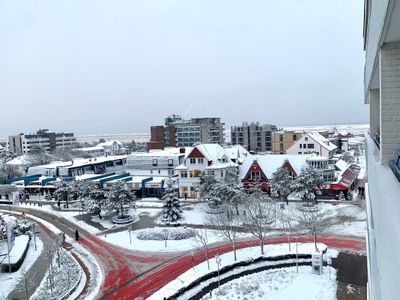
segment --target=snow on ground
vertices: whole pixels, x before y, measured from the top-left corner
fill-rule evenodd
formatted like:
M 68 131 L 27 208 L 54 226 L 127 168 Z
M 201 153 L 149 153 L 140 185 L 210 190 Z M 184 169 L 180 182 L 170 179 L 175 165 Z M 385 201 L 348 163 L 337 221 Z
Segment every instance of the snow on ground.
M 56 253 L 52 262 L 52 271 L 48 270 L 40 285 L 35 292 L 31 297 L 32 300 L 47 299 L 58 299 L 65 295 L 76 285 L 78 281 L 81 277 L 81 269 L 79 265 L 74 258 L 63 249 L 59 251 L 59 258 Z M 52 277 L 50 274 L 52 273 Z
M 218 270 L 218 266 L 215 259 L 210 259 L 210 271 L 208 268 L 206 261 L 198 265 L 182 274 L 176 279 L 172 281 L 148 298 L 151 299 L 161 299 L 164 297 L 169 297 L 175 294 L 180 289 L 188 285 L 197 279 L 207 274 Z M 264 256 L 276 256 L 288 254 L 295 254 L 295 247 L 292 247 L 292 251 L 289 251 L 288 244 L 277 244 L 273 245 L 265 245 L 265 252 Z M 247 261 L 262 256 L 260 253 L 260 247 L 251 247 L 237 250 L 237 259 L 236 263 L 242 261 Z M 313 243 L 298 243 L 298 254 L 310 254 L 315 253 L 315 248 Z M 230 265 L 235 264 L 233 253 L 229 252 L 219 256 L 221 260 L 220 268 Z M 338 255 L 338 252 L 333 250 L 328 249 L 328 256 L 334 257 Z M 318 248 L 322 251 L 327 248 L 325 244 L 318 243 Z M 311 273 L 310 267 L 309 269 Z
M 327 267 L 322 275 L 316 275 L 312 273 L 310 266 L 300 266 L 298 274 L 295 267 L 278 269 L 268 270 L 253 274 L 244 276 L 229 282 L 223 285 L 218 289 L 212 290 L 212 296 L 207 295 L 201 299 L 206 300 L 216 299 L 223 300 L 250 299 L 255 300 L 259 299 L 284 300 L 290 299 L 305 300 L 318 299 L 331 300 L 336 299 L 336 291 L 337 287 L 336 280 L 336 270 L 331 267 L 331 278 L 330 280 Z
M 43 249 L 43 244 L 41 240 L 37 236 L 36 241 L 37 248 L 35 252 L 34 240 L 31 239 L 29 248 L 25 259 L 21 267 L 17 272 L 9 273 L 0 273 L 0 298 L 6 299 L 7 295 L 12 291 L 17 283 L 22 280 L 24 275 L 22 271 L 29 270 L 40 255 Z
M 14 245 L 11 250 L 9 255 L 10 257 L 10 263 L 13 264 L 17 263 L 23 254 L 29 241 L 29 236 L 27 235 L 21 235 L 15 237 Z M 4 240 L 0 242 L 0 254 L 5 256 L 0 257 L 0 262 L 1 260 L 3 265 L 4 264 L 8 263 L 7 248 L 7 240 Z M 2 259 L 5 258 L 4 260 Z
M 100 238 L 107 242 L 117 246 L 132 250 L 147 252 L 163 252 L 186 251 L 201 247 L 201 244 L 198 243 L 195 238 L 192 238 L 180 240 L 168 240 L 165 247 L 165 240 L 142 240 L 138 238 L 138 234 L 142 234 L 145 232 L 149 232 L 163 230 L 161 227 L 154 227 L 156 228 L 132 231 L 131 234 L 131 239 L 130 239 L 128 230 L 126 230 L 119 232 L 100 236 Z M 217 242 L 222 241 L 221 237 L 213 230 L 207 230 L 207 235 L 209 244 Z

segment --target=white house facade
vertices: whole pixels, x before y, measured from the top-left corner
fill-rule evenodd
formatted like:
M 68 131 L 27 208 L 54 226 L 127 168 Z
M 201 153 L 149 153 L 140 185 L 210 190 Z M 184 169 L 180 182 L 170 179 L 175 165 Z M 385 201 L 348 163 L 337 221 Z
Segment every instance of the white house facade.
M 317 132 L 311 132 L 304 135 L 295 143 L 287 150 L 287 154 L 300 154 L 298 155 L 307 154 L 315 154 L 329 159 L 334 155 L 337 149 L 337 146 Z

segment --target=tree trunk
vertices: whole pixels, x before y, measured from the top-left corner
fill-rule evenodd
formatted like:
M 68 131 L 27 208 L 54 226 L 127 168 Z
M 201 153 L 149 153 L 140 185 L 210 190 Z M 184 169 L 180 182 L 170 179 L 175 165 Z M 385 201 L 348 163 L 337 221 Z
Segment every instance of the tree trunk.
M 205 250 L 206 257 L 208 269 L 209 271 L 210 269 L 209 259 L 208 254 L 208 247 L 205 248 L 206 252 Z
M 261 254 L 264 255 L 264 244 L 262 239 L 260 239 Z
M 314 240 L 315 250 L 318 251 L 317 244 L 317 235 L 314 231 Z
M 121 201 L 121 218 L 123 219 L 124 218 L 123 211 L 123 205 Z
M 237 261 L 236 245 L 236 242 L 237 241 L 233 240 L 233 244 L 232 244 L 234 255 L 234 261 Z

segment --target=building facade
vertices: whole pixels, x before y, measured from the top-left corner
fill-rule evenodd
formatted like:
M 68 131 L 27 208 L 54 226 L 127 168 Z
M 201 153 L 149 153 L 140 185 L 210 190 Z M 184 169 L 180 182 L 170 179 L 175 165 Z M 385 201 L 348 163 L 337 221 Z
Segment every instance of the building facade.
M 368 277 L 368 299 L 376 300 L 381 299 L 399 299 L 398 286 L 398 279 L 400 275 L 400 261 L 398 257 L 398 250 L 400 246 L 400 183 L 396 177 L 399 172 L 398 160 L 399 154 L 395 152 L 400 146 L 400 0 L 382 0 L 378 1 L 366 0 L 364 7 L 364 47 L 365 51 L 364 86 L 365 103 L 369 105 L 370 111 L 370 131 L 366 138 L 368 182 L 366 199 L 368 224 L 367 229 Z
M 30 153 L 33 148 L 41 148 L 47 151 L 52 151 L 57 147 L 61 147 L 72 146 L 76 144 L 76 139 L 73 133 L 63 133 L 65 132 L 57 133 L 53 132 L 46 129 L 42 129 L 33 134 L 21 134 L 14 136 L 9 136 L 9 151 L 15 153 L 19 155 Z
M 305 134 L 287 150 L 287 154 L 314 154 L 330 159 L 336 152 L 338 147 L 333 143 L 319 133 L 317 132 L 311 132 Z
M 269 124 L 261 125 L 257 122 L 258 123 L 249 123 L 245 122 L 240 126 L 231 126 L 231 143 L 234 145 L 240 145 L 249 151 L 256 152 L 272 152 L 273 148 L 272 141 L 273 132 L 277 130 L 277 126 Z
M 164 147 L 191 147 L 196 144 L 205 143 L 209 143 L 224 144 L 224 123 L 221 123 L 221 118 L 193 118 L 188 121 L 177 115 L 170 115 L 165 120 L 164 126 L 151 126 L 151 138 L 148 144 L 148 149 L 164 149 Z
M 275 154 L 285 154 L 287 150 L 288 149 L 297 141 L 302 137 L 303 133 L 304 132 L 298 131 L 274 131 L 272 137 L 272 152 Z

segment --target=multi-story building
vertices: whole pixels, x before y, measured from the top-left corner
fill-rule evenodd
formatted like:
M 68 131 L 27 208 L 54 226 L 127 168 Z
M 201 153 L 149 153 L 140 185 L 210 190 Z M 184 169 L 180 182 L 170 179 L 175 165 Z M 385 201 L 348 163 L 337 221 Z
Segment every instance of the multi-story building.
M 190 120 L 186 120 L 177 115 L 173 115 L 166 118 L 164 126 L 151 126 L 151 139 L 148 145 L 148 149 L 164 149 L 164 147 L 190 147 L 199 143 L 213 143 L 224 144 L 224 123 L 221 123 L 220 118 L 194 118 Z
M 368 224 L 367 228 L 368 276 L 368 299 L 399 299 L 398 285 L 400 273 L 400 262 L 398 254 L 400 247 L 400 183 L 394 174 L 399 173 L 399 154 L 395 152 L 400 146 L 400 0 L 365 0 L 364 33 L 364 47 L 366 52 L 364 74 L 365 94 L 365 102 L 370 106 L 370 131 L 366 138 L 368 182 L 366 199 Z
M 272 152 L 275 154 L 285 154 L 287 150 L 288 149 L 298 140 L 302 137 L 303 133 L 302 131 L 274 131 L 272 137 Z
M 61 147 L 72 146 L 76 144 L 76 139 L 73 133 L 63 133 L 65 132 L 57 133 L 53 132 L 46 129 L 42 129 L 33 134 L 21 134 L 14 136 L 9 136 L 9 151 L 20 155 L 28 153 L 34 148 L 38 147 L 43 149 L 47 151 L 52 151 L 57 147 Z
M 315 154 L 330 159 L 336 152 L 338 147 L 333 143 L 319 133 L 317 132 L 311 132 L 306 134 L 305 134 L 287 150 L 287 154 Z
M 277 126 L 269 124 L 261 125 L 257 122 L 258 123 L 249 123 L 245 122 L 240 126 L 231 126 L 231 143 L 234 145 L 241 145 L 249 151 L 256 152 L 272 152 L 273 148 L 272 144 L 272 140 L 273 132 L 277 130 Z

